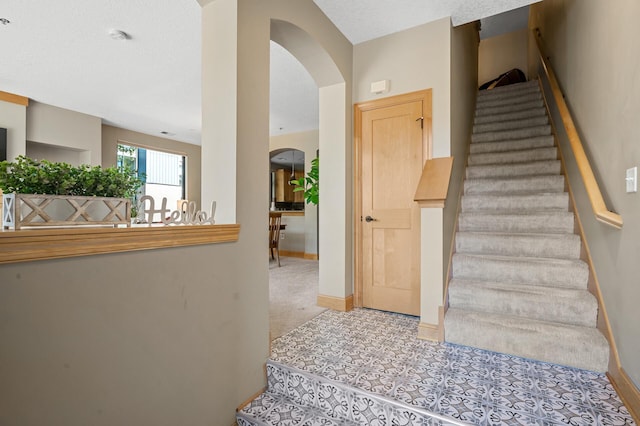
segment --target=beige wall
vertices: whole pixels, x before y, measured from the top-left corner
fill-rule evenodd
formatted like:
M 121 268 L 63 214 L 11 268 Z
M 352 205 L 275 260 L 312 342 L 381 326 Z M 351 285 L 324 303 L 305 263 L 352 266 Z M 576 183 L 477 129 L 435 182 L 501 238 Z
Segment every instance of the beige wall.
M 93 165 L 100 165 L 102 152 L 101 145 L 101 128 L 102 122 L 100 118 L 93 116 L 37 102 L 31 101 L 27 109 L 26 134 L 27 141 L 50 145 L 49 153 L 57 147 L 77 152 L 77 158 L 70 158 L 70 161 Z M 60 158 L 59 154 L 51 154 L 57 158 Z
M 102 166 L 107 167 L 116 165 L 117 151 L 117 145 L 121 143 L 172 153 L 183 155 L 187 157 L 186 177 L 186 197 L 191 201 L 195 201 L 197 206 L 201 205 L 200 201 L 201 193 L 201 146 L 190 144 L 140 133 L 111 126 L 102 125 Z M 209 211 L 209 207 L 205 206 L 203 210 Z
M 280 247 L 283 250 L 298 251 L 303 251 L 308 254 L 318 254 L 317 246 L 318 242 L 317 233 L 317 206 L 305 203 L 305 215 L 303 219 L 287 217 L 283 218 L 283 222 L 292 223 L 303 222 L 302 226 L 296 226 L 296 229 L 300 228 L 303 234 L 301 242 L 294 243 L 286 239 L 282 241 Z M 311 168 L 311 162 L 316 156 L 319 144 L 319 135 L 317 130 L 308 131 L 270 137 L 269 151 L 287 148 L 294 148 L 305 152 L 305 175 Z M 289 228 L 286 232 L 290 233 Z
M 571 182 L 603 295 L 622 365 L 636 385 L 640 385 L 640 311 L 637 306 L 640 299 L 640 261 L 640 193 L 625 194 L 625 169 L 640 165 L 640 127 L 637 120 L 640 115 L 640 66 L 637 42 L 640 37 L 640 28 L 637 24 L 637 18 L 640 14 L 640 2 L 629 0 L 606 2 L 591 0 L 571 1 L 547 0 L 531 7 L 532 26 L 540 26 L 548 54 L 554 68 L 608 206 L 621 215 L 624 222 L 623 230 L 614 229 L 596 221 L 572 158 L 567 164 Z M 565 153 L 566 140 L 563 136 L 561 142 Z
M 477 23 L 471 23 L 466 25 L 452 28 L 451 35 L 451 119 L 450 123 L 451 131 L 451 154 L 454 158 L 454 163 L 446 205 L 443 214 L 443 255 L 444 259 L 443 268 L 443 276 L 445 280 L 448 267 L 452 238 L 456 223 L 456 216 L 463 179 L 475 112 L 475 107 L 478 83 L 477 72 L 479 65 L 479 39 Z
M 230 243 L 85 257 L 0 266 L 0 340 L 3 346 L 0 355 L 0 424 L 30 426 L 104 425 L 229 426 L 233 421 L 235 408 L 247 395 L 238 396 L 238 379 L 245 375 L 264 377 L 262 362 L 244 363 L 242 352 L 249 351 L 261 360 L 266 359 L 268 348 L 265 337 L 249 346 L 244 345 L 241 336 L 262 325 L 254 322 L 254 306 L 265 304 L 256 284 L 243 281 L 240 270 L 247 268 L 246 259 L 237 244 Z
M 30 158 L 40 160 L 45 159 L 52 162 L 65 162 L 77 166 L 88 163 L 84 160 L 87 156 L 86 152 L 82 150 L 78 150 L 47 144 L 27 141 L 26 148 L 26 156 Z
M 0 127 L 7 129 L 7 160 L 11 161 L 20 155 L 25 155 L 26 151 L 26 106 L 0 100 Z
M 479 48 L 478 81 L 479 85 L 492 80 L 511 69 L 518 68 L 526 74 L 528 74 L 528 61 L 527 56 L 528 30 L 524 29 L 509 33 L 481 40 Z
M 450 153 L 450 38 L 451 25 L 449 17 L 437 21 L 356 45 L 353 52 L 354 88 L 353 97 L 355 103 L 362 102 L 432 88 L 433 116 L 433 157 L 447 157 Z M 369 84 L 381 80 L 390 80 L 390 92 L 381 94 L 371 94 Z

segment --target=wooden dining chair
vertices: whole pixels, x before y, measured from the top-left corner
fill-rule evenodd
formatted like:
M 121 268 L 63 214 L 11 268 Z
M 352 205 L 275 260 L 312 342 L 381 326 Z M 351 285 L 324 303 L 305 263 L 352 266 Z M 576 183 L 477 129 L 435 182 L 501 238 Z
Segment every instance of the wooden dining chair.
M 274 254 L 274 249 L 277 256 L 278 265 L 280 268 L 280 258 L 279 249 L 280 233 L 282 213 L 276 212 L 269 212 L 269 246 L 272 259 L 275 259 Z

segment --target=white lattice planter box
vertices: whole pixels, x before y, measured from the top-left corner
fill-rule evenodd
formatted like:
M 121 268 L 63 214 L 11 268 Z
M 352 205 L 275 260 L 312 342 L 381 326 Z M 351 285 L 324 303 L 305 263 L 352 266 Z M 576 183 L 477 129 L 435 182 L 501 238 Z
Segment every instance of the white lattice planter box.
M 108 225 L 117 226 L 123 224 L 130 226 L 131 222 L 130 212 L 131 206 L 131 200 L 124 198 L 70 196 L 31 194 L 13 194 L 3 194 L 3 206 L 2 217 L 3 229 L 18 229 L 30 227 L 75 226 L 79 225 L 90 226 L 103 226 Z

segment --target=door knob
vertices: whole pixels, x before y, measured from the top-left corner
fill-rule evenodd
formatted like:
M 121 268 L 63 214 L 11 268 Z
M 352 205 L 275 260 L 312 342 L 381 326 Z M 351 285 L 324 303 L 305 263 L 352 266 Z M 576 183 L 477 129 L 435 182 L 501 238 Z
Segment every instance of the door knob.
M 366 216 L 365 219 L 366 223 L 367 222 L 377 221 L 378 220 L 370 216 Z

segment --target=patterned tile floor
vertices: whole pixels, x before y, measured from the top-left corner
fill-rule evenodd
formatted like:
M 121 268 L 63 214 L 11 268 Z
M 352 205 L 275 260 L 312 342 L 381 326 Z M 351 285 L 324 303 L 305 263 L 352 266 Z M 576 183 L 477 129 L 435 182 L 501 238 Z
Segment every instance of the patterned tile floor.
M 388 398 L 465 422 L 481 425 L 630 425 L 635 424 L 605 375 L 511 356 L 458 345 L 433 343 L 416 338 L 418 321 L 413 317 L 364 309 L 358 309 L 345 313 L 328 311 L 273 342 L 271 357 L 274 361 Z

